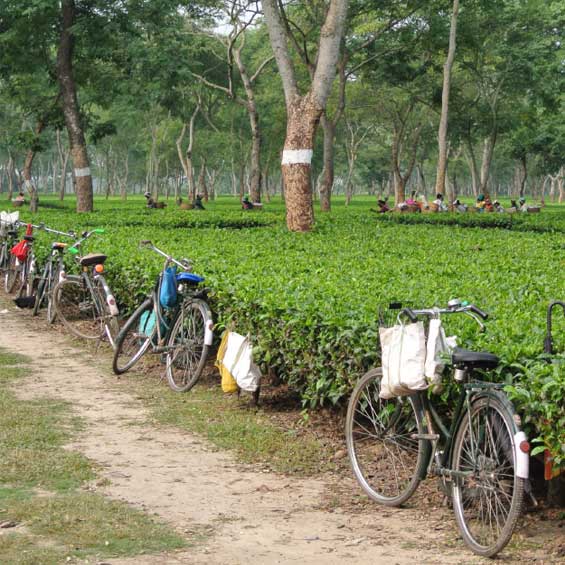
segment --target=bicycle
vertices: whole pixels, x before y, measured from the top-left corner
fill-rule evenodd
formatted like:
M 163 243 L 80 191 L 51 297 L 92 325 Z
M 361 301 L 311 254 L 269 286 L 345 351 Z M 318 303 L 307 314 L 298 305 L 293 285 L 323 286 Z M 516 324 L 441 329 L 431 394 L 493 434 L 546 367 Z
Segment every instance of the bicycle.
M 166 359 L 166 375 L 169 386 L 176 392 L 186 392 L 194 386 L 201 374 L 213 339 L 213 324 L 211 311 L 201 292 L 196 287 L 205 279 L 190 272 L 190 263 L 186 260 L 178 261 L 156 247 L 149 240 L 140 241 L 140 246 L 148 248 L 165 258 L 163 268 L 151 293 L 134 312 L 118 335 L 114 354 L 113 367 L 115 374 L 120 375 L 132 368 L 147 352 L 164 355 Z M 160 298 L 164 274 L 171 264 L 183 270 L 176 274 L 179 297 L 173 309 L 162 306 Z
M 26 307 L 32 299 L 35 288 L 37 264 L 33 246 L 35 238 L 32 234 L 33 229 L 38 229 L 39 225 L 27 224 L 17 220 L 16 227 L 28 226 L 28 232 L 23 236 L 23 240 L 27 243 L 27 249 L 25 253 L 25 258 L 21 259 L 10 252 L 10 261 L 5 276 L 5 289 L 8 294 L 16 295 L 18 299 L 23 299 Z
M 417 391 L 413 395 L 384 400 L 379 396 L 382 368 L 372 369 L 359 380 L 349 400 L 346 422 L 346 438 L 348 453 L 355 477 L 370 498 L 383 505 L 399 506 L 410 498 L 422 480 L 430 475 L 439 477 L 446 492 L 451 495 L 456 521 L 464 541 L 474 553 L 490 558 L 502 550 L 511 538 L 522 509 L 525 484 L 528 479 L 529 445 L 525 433 L 520 430 L 520 419 L 503 390 L 504 385 L 478 380 L 478 373 L 496 368 L 500 360 L 493 354 L 454 348 L 451 357 L 454 381 L 460 386 L 456 406 L 447 426 L 437 411 L 427 391 Z M 399 313 L 414 322 L 420 318 L 433 319 L 445 314 L 464 314 L 474 319 L 483 330 L 487 314 L 475 306 L 454 300 L 445 308 L 412 309 L 399 307 Z
M 107 256 L 99 253 L 92 253 L 85 255 L 80 255 L 80 248 L 92 235 L 105 233 L 103 229 L 95 229 L 89 232 L 84 232 L 81 239 L 68 248 L 68 252 L 75 256 L 76 261 L 81 267 L 81 275 L 68 275 L 65 270 L 61 271 L 59 276 L 60 280 L 53 290 L 53 299 L 56 316 L 60 319 L 67 330 L 77 337 L 88 340 L 102 340 L 105 336 L 110 344 L 115 348 L 115 338 L 119 330 L 118 316 L 119 312 L 115 299 L 108 284 L 103 276 L 104 266 Z
M 0 246 L 0 274 L 4 281 L 4 290 L 8 294 L 14 284 L 16 274 L 15 267 L 15 257 L 10 252 L 18 240 L 18 234 L 19 224 L 17 215 L 8 214 L 3 212 L 0 221 L 0 237 L 2 240 Z
M 64 250 L 68 247 L 68 243 L 56 242 L 51 243 L 51 252 L 44 267 L 43 271 L 39 279 L 33 311 L 33 315 L 36 317 L 46 301 L 47 305 L 47 319 L 50 324 L 54 323 L 56 316 L 53 297 L 53 291 L 55 287 L 60 280 L 65 268 L 63 258 Z M 52 234 L 76 239 L 76 235 L 73 231 L 67 232 L 63 232 L 46 227 L 44 224 L 40 224 L 40 229 Z

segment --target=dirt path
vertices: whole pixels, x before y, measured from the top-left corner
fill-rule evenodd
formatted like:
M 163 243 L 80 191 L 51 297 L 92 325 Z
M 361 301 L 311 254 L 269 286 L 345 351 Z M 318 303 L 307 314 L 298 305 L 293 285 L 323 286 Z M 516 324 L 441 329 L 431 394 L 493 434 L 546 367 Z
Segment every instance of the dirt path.
M 331 495 L 331 480 L 313 479 L 305 480 L 244 468 L 228 454 L 214 451 L 201 438 L 176 430 L 153 426 L 147 423 L 147 412 L 138 399 L 117 383 L 109 371 L 98 368 L 96 362 L 64 336 L 47 329 L 45 323 L 34 321 L 27 312 L 16 311 L 5 299 L 0 298 L 0 347 L 13 349 L 16 335 L 18 351 L 33 358 L 33 374 L 18 391 L 23 398 L 50 396 L 71 402 L 77 414 L 84 419 L 85 425 L 76 442 L 69 446 L 101 464 L 103 481 L 90 487 L 112 497 L 124 500 L 160 517 L 182 534 L 198 537 L 201 541 L 188 552 L 108 560 L 112 565 L 141 564 L 277 564 L 281 563 L 326 564 L 386 563 L 393 564 L 437 563 L 446 564 L 484 562 L 467 552 L 461 542 L 453 542 L 455 523 L 447 522 L 445 528 L 432 528 L 417 509 L 385 509 L 374 506 L 371 512 L 350 513 L 338 506 L 329 511 L 320 507 Z M 518 562 L 507 558 L 505 562 Z

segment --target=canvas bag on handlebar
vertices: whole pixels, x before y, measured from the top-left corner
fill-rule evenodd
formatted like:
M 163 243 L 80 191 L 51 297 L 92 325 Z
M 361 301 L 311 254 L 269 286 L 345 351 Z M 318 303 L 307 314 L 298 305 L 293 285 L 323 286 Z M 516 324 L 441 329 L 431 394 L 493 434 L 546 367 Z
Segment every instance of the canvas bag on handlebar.
M 414 391 L 426 389 L 428 385 L 424 373 L 426 354 L 426 340 L 424 326 L 422 322 L 407 324 L 398 324 L 389 328 L 380 328 L 379 333 L 381 345 L 383 377 L 381 381 L 380 397 L 386 399 L 413 394 Z
M 166 269 L 163 274 L 160 291 L 160 297 L 159 297 L 161 305 L 166 308 L 174 308 L 177 302 L 177 290 L 176 267 L 174 266 Z

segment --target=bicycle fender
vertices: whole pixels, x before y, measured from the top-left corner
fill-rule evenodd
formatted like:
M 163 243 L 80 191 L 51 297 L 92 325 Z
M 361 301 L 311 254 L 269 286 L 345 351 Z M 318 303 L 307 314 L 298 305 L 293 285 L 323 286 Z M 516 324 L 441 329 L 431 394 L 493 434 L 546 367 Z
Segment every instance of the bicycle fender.
M 523 452 L 519 445 L 523 442 L 527 442 L 527 437 L 524 431 L 518 431 L 514 436 L 514 445 L 513 445 L 515 456 L 516 463 L 516 467 L 515 471 L 517 477 L 524 479 L 529 479 L 529 451 Z
M 213 331 L 213 323 L 212 319 L 208 319 L 205 324 L 205 336 L 204 341 L 205 345 L 210 346 L 212 345 L 214 336 Z

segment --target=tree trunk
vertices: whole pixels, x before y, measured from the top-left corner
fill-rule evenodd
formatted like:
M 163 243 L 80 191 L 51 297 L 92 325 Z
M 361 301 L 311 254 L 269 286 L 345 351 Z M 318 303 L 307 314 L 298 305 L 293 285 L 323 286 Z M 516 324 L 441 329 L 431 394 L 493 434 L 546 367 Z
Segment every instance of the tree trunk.
M 32 165 L 36 152 L 32 147 L 27 151 L 22 172 L 25 187 L 30 195 L 30 211 L 33 213 L 37 212 L 38 206 L 38 197 L 37 188 L 32 179 Z M 40 135 L 45 126 L 45 122 L 43 120 L 39 120 L 34 131 L 36 137 Z
M 475 155 L 473 147 L 471 141 L 467 139 L 467 149 L 468 149 L 466 153 L 467 161 L 471 175 L 472 183 L 472 188 L 474 197 L 477 198 L 479 194 L 479 187 L 478 180 L 479 176 L 478 173 L 478 169 Z
M 448 55 L 444 67 L 442 98 L 442 105 L 440 121 L 438 133 L 438 162 L 436 180 L 436 193 L 444 194 L 445 190 L 445 183 L 447 167 L 448 147 L 447 139 L 449 99 L 452 68 L 455 56 L 456 44 L 456 39 L 457 19 L 459 7 L 459 0 L 453 0 L 453 7 L 449 39 Z
M 282 162 L 282 169 L 287 216 L 287 228 L 292 231 L 308 231 L 312 228 L 314 221 L 311 180 L 311 163 L 315 133 L 322 111 L 314 102 L 311 94 L 302 97 L 296 96 L 287 109 L 287 129 Z
M 76 207 L 77 212 L 91 212 L 93 208 L 93 186 L 86 143 L 80 115 L 79 106 L 73 74 L 72 63 L 74 36 L 71 30 L 75 22 L 75 0 L 62 0 L 62 24 L 59 45 L 57 55 L 57 74 L 63 101 L 63 112 L 68 133 L 76 183 L 77 202 Z
M 198 182 L 198 192 L 202 195 L 204 202 L 208 202 L 209 198 L 208 189 L 206 181 L 206 159 L 202 159 L 199 175 Z
M 321 117 L 321 122 L 324 134 L 323 157 L 323 168 L 320 177 L 319 191 L 320 193 L 320 207 L 321 211 L 327 212 L 331 211 L 331 197 L 334 181 L 335 128 L 335 126 L 332 120 L 328 119 L 324 112 Z
M 8 192 L 7 197 L 10 202 L 13 197 L 13 190 L 14 186 L 13 182 L 14 176 L 14 162 L 13 158 L 10 153 L 7 166 L 8 182 Z
M 497 133 L 496 126 L 489 136 L 484 141 L 482 162 L 481 164 L 480 187 L 480 192 L 486 196 L 489 196 L 488 183 L 492 158 L 496 141 Z
M 526 185 L 527 175 L 527 160 L 526 155 L 523 155 L 520 160 L 520 180 L 519 193 L 520 197 L 524 197 Z

